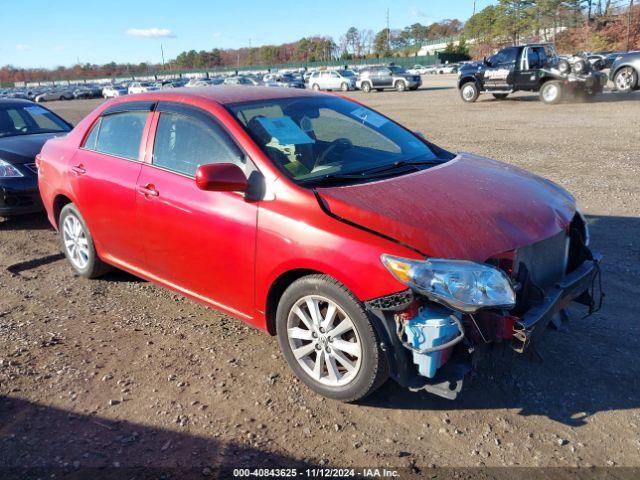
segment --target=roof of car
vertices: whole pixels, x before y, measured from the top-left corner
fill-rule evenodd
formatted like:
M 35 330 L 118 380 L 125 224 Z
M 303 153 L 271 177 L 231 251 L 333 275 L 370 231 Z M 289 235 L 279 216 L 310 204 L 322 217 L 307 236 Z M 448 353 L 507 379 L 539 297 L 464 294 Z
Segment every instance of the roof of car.
M 119 101 L 116 103 L 124 103 L 127 101 L 145 100 L 172 101 L 180 101 L 180 98 L 197 98 L 210 100 L 223 105 L 246 102 L 287 98 L 305 97 L 323 95 L 323 94 L 304 89 L 235 85 L 219 85 L 213 86 L 189 88 L 185 87 L 176 88 L 163 91 L 158 91 L 123 97 L 123 102 Z
M 26 99 L 22 99 L 14 98 L 16 99 L 11 98 L 13 99 L 0 99 L 0 107 L 17 107 L 15 106 L 21 107 L 25 106 L 34 105 L 34 102 L 31 101 Z

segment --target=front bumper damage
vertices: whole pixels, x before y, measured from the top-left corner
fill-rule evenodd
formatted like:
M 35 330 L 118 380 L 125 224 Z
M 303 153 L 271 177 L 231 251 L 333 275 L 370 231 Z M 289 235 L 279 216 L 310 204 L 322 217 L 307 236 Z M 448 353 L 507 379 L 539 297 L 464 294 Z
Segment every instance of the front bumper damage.
M 449 360 L 438 370 L 433 378 L 420 376 L 412 358 L 412 352 L 406 348 L 406 344 L 398 333 L 398 323 L 404 313 L 415 301 L 428 302 L 428 300 L 418 296 L 409 290 L 385 297 L 374 299 L 364 304 L 378 331 L 381 349 L 386 353 L 392 378 L 402 386 L 413 391 L 423 390 L 454 401 L 461 392 L 465 377 L 471 370 L 484 342 L 477 342 L 468 331 L 464 339 L 455 346 Z M 582 263 L 541 294 L 539 298 L 531 300 L 527 309 L 516 317 L 506 312 L 486 310 L 487 316 L 506 320 L 507 324 L 512 326 L 508 336 L 497 333 L 498 341 L 509 339 L 511 348 L 519 353 L 526 352 L 542 334 L 551 321 L 564 311 L 571 302 L 575 301 L 589 307 L 589 315 L 599 308 L 595 299 L 595 292 L 600 273 L 600 255 L 593 256 L 589 251 Z M 463 315 L 465 329 L 478 325 L 473 315 Z M 603 295 L 599 289 L 600 303 Z

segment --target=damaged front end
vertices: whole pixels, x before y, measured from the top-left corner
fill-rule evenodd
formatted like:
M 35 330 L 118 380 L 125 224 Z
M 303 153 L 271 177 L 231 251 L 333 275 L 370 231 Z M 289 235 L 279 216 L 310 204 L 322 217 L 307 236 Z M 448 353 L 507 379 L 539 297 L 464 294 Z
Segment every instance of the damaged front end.
M 447 399 L 455 399 L 461 391 L 465 375 L 469 372 L 483 346 L 495 343 L 506 343 L 519 353 L 531 350 L 535 341 L 552 321 L 557 326 L 568 316 L 565 310 L 572 301 L 588 306 L 590 314 L 600 308 L 603 296 L 600 284 L 599 256 L 589 250 L 589 236 L 586 220 L 577 212 L 569 226 L 548 239 L 492 257 L 482 264 L 462 261 L 431 259 L 421 262 L 391 257 L 382 259 L 389 270 L 401 281 L 411 287 L 406 291 L 367 302 L 366 306 L 370 314 L 377 319 L 382 346 L 388 357 L 391 376 L 401 385 L 414 391 L 425 390 Z

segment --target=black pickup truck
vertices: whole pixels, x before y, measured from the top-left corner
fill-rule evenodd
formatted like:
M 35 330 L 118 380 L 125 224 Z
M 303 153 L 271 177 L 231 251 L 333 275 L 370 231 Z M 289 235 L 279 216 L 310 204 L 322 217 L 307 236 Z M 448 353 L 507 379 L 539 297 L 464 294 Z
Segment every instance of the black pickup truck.
M 481 61 L 462 65 L 458 72 L 458 86 L 461 97 L 465 102 L 475 102 L 481 93 L 490 93 L 497 99 L 503 99 L 515 91 L 528 91 L 539 92 L 542 101 L 549 104 L 559 103 L 567 93 L 582 95 L 587 98 L 594 96 L 602 91 L 607 82 L 607 76 L 595 69 L 586 58 L 579 56 L 559 57 L 552 44 L 528 44 L 504 48 L 494 55 Z

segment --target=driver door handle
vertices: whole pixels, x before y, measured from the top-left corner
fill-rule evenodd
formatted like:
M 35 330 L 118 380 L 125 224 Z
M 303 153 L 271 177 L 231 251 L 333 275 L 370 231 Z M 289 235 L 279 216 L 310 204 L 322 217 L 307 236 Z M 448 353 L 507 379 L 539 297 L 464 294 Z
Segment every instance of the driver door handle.
M 159 192 L 155 188 L 155 186 L 151 184 L 147 184 L 146 186 L 139 186 L 137 187 L 137 191 L 141 194 L 147 196 L 157 197 L 159 196 Z

